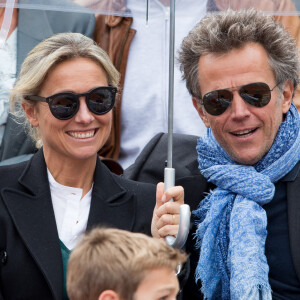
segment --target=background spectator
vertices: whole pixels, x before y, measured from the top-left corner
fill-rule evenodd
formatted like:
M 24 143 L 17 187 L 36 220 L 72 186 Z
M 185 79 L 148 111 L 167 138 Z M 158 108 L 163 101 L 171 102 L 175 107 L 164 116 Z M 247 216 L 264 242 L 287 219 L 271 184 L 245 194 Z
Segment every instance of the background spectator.
M 95 33 L 95 39 L 109 54 L 116 67 L 121 73 L 122 100 L 117 105 L 114 117 L 114 130 L 107 146 L 103 148 L 104 156 L 109 155 L 113 158 L 118 160 L 124 168 L 128 167 L 134 160 L 152 136 L 158 132 L 167 131 L 168 82 L 169 68 L 169 41 L 170 1 L 160 0 L 150 1 L 149 22 L 146 26 L 146 2 L 135 0 L 116 0 L 110 1 L 111 9 L 115 8 L 121 11 L 128 11 L 133 17 L 106 16 L 98 15 Z M 187 105 L 187 101 L 191 100 L 185 86 L 180 77 L 179 69 L 175 67 L 174 116 L 174 131 L 179 133 L 188 132 L 201 135 L 205 132 L 205 127 L 191 106 Z M 195 6 L 195 1 L 191 0 L 176 1 L 176 48 L 187 33 L 206 13 L 206 1 L 199 1 Z

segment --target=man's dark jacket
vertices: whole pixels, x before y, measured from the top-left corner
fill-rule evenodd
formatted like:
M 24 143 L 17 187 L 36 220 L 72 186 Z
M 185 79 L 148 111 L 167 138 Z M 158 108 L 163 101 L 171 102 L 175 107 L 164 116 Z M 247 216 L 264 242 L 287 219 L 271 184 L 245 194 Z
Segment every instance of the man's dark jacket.
M 191 210 L 196 209 L 199 203 L 210 189 L 216 188 L 207 182 L 198 169 L 196 146 L 198 137 L 189 135 L 173 134 L 173 166 L 176 171 L 176 185 L 183 185 L 185 192 L 185 202 L 191 206 Z M 167 157 L 167 134 L 159 133 L 148 143 L 133 165 L 124 171 L 124 176 L 131 179 L 151 183 L 156 183 L 163 180 L 163 175 L 165 164 Z M 294 181 L 287 181 L 287 204 L 288 226 L 291 254 L 293 263 L 298 280 L 300 281 L 300 171 Z M 199 250 L 195 251 L 192 236 L 195 229 L 194 224 L 187 242 L 186 249 L 190 256 L 191 269 L 189 278 L 183 289 L 183 294 L 181 299 L 188 300 L 203 299 L 200 289 L 200 285 L 196 286 L 194 278 L 194 273 L 199 257 Z M 294 167 L 299 168 L 300 162 Z

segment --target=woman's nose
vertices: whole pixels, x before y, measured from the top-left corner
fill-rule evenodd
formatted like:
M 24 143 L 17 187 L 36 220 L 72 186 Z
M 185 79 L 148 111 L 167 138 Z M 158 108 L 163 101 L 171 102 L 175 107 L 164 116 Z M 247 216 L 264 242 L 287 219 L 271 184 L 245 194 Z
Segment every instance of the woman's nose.
M 79 123 L 87 124 L 91 123 L 94 119 L 93 113 L 90 111 L 86 103 L 85 97 L 83 96 L 84 97 L 80 97 L 79 104 L 79 109 L 76 115 L 75 116 L 75 121 Z

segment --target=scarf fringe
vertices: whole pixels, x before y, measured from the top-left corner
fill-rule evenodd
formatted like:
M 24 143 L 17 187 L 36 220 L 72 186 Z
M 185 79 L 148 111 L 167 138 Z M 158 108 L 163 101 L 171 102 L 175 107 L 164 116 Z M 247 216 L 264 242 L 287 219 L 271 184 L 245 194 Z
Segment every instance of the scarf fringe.
M 258 283 L 254 285 L 251 285 L 248 290 L 245 291 L 245 293 L 237 293 L 233 295 L 232 294 L 231 300 L 258 300 L 262 299 L 267 300 L 272 300 L 272 292 L 271 288 L 269 284 L 262 284 Z

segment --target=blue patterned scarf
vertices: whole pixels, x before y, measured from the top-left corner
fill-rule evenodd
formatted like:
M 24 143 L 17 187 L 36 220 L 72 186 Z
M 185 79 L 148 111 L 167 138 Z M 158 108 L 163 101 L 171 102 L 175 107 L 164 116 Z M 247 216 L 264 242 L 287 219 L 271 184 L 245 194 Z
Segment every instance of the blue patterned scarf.
M 197 247 L 201 248 L 200 257 L 196 271 L 196 280 L 202 280 L 202 289 L 205 299 L 255 299 L 272 300 L 271 289 L 268 279 L 269 268 L 265 254 L 265 244 L 267 233 L 267 220 L 266 213 L 262 206 L 272 200 L 275 192 L 274 183 L 290 172 L 300 159 L 300 138 L 299 129 L 300 125 L 299 114 L 293 103 L 284 121 L 280 126 L 275 139 L 267 155 L 253 166 L 246 166 L 235 163 L 218 143 L 209 129 L 205 138 L 199 138 L 197 146 L 199 168 L 208 181 L 214 184 L 218 187 L 209 193 L 194 213 L 199 220 L 196 233 Z

